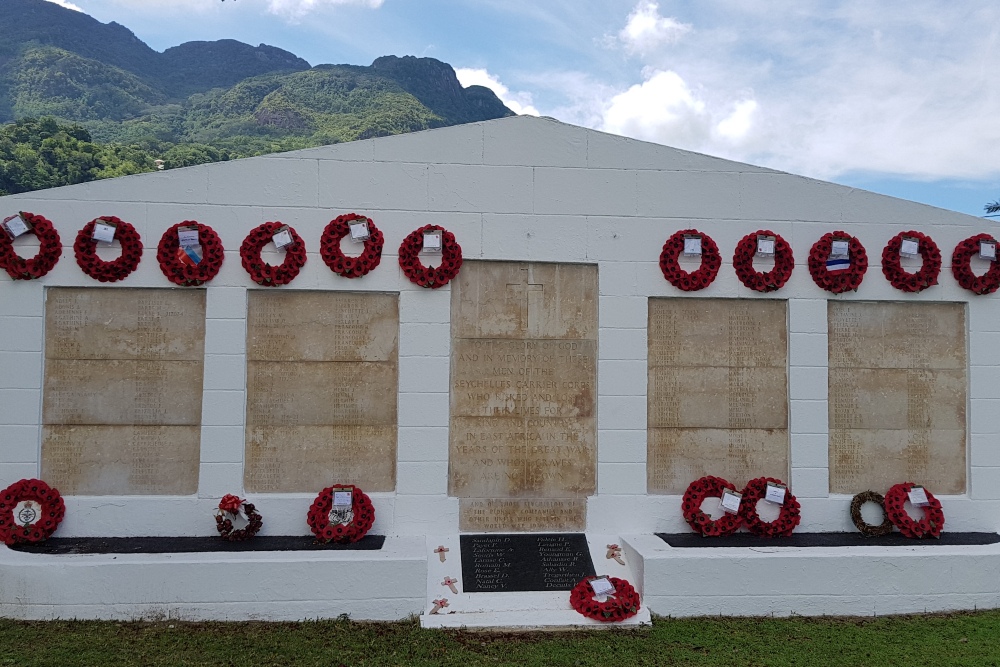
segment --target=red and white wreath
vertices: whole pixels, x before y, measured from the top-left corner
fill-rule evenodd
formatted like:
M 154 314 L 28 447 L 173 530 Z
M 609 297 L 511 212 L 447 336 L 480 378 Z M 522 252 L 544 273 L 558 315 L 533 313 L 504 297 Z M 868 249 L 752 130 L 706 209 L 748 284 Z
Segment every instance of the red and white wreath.
M 595 593 L 591 582 L 598 577 L 586 577 L 577 584 L 570 592 L 570 603 L 573 609 L 584 616 L 601 622 L 619 622 L 636 615 L 641 607 L 639 595 L 627 580 L 614 577 L 608 577 L 609 582 L 614 586 L 615 592 L 602 601 L 595 600 Z
M 682 511 L 684 518 L 693 530 L 705 536 L 725 536 L 736 532 L 743 522 L 742 517 L 738 514 L 726 513 L 718 519 L 713 520 L 710 515 L 704 512 L 701 508 L 702 503 L 706 498 L 715 497 L 721 498 L 726 489 L 736 492 L 735 486 L 725 479 L 713 476 L 706 476 L 692 482 L 685 491 L 682 501 Z
M 978 295 L 995 293 L 1000 286 L 1000 261 L 993 260 L 987 272 L 981 276 L 976 276 L 971 269 L 971 258 L 980 252 L 981 243 L 993 243 L 995 248 L 997 242 L 990 234 L 978 234 L 959 243 L 954 250 L 952 258 L 952 272 L 960 286 Z
M 313 502 L 307 516 L 308 525 L 319 542 L 326 543 L 330 542 L 347 543 L 357 542 L 366 535 L 374 523 L 375 511 L 369 496 L 355 486 L 337 484 L 322 490 Z M 351 505 L 336 505 L 334 492 L 351 492 Z
M 715 280 L 721 266 L 721 256 L 717 245 L 711 237 L 693 229 L 679 231 L 672 235 L 664 244 L 659 260 L 660 267 L 665 279 L 675 287 L 684 291 L 697 291 L 705 288 Z M 701 265 L 696 271 L 688 272 L 681 268 L 678 259 L 684 249 L 685 238 L 698 237 L 701 243 Z
M 281 265 L 275 266 L 263 261 L 261 252 L 265 246 L 273 240 L 274 235 L 287 226 L 280 222 L 267 222 L 253 229 L 242 243 L 240 253 L 243 266 L 253 281 L 263 286 L 276 286 L 288 284 L 297 276 L 306 261 L 306 250 L 305 243 L 292 227 L 287 227 L 293 242 L 285 247 L 285 258 Z
M 364 276 L 379 265 L 384 243 L 384 236 L 371 219 L 357 214 L 353 213 L 339 216 L 327 225 L 321 237 L 320 255 L 329 268 L 335 273 L 346 278 L 358 278 Z M 364 250 L 360 256 L 350 257 L 344 254 L 340 246 L 341 240 L 350 233 L 350 222 L 361 221 L 367 223 L 369 236 L 364 242 Z
M 46 540 L 53 534 L 65 516 L 65 503 L 59 492 L 41 480 L 33 479 L 22 479 L 6 488 L 0 495 L 0 540 L 9 545 L 20 543 L 34 543 Z
M 941 252 L 935 242 L 927 235 L 914 231 L 900 232 L 890 240 L 882 251 L 882 270 L 885 277 L 895 288 L 908 293 L 916 293 L 936 284 L 942 264 Z M 912 239 L 918 243 L 918 249 L 923 261 L 921 269 L 915 273 L 909 273 L 902 268 L 900 253 L 904 239 Z
M 172 283 L 183 286 L 198 286 L 210 281 L 217 275 L 224 260 L 224 249 L 218 234 L 210 227 L 194 221 L 185 221 L 174 225 L 165 232 L 158 245 L 157 258 L 162 272 Z M 197 230 L 201 254 L 200 261 L 188 250 L 180 246 L 178 231 L 181 228 L 193 228 Z
M 458 274 L 463 261 L 461 247 L 456 241 L 454 234 L 437 225 L 426 225 L 408 234 L 399 247 L 399 263 L 404 273 L 410 281 L 422 287 L 437 288 L 444 286 Z M 423 247 L 425 232 L 441 231 L 442 260 L 438 267 L 428 267 L 423 265 L 419 258 L 419 254 Z
M 240 541 L 249 539 L 258 533 L 262 526 L 262 517 L 253 504 L 246 501 L 233 494 L 227 494 L 220 500 L 215 517 L 217 530 L 222 538 L 231 541 Z
M 814 281 L 820 288 L 836 294 L 858 289 L 868 268 L 868 260 L 865 248 L 857 238 L 841 231 L 836 231 L 824 235 L 812 246 L 808 260 L 809 271 Z M 831 271 L 828 265 L 834 241 L 845 241 L 848 245 L 848 266 Z
M 782 237 L 768 230 L 760 230 L 746 236 L 737 244 L 733 260 L 734 269 L 739 279 L 746 287 L 759 292 L 768 292 L 775 291 L 783 287 L 790 277 L 794 268 L 794 259 L 791 247 Z M 758 236 L 774 237 L 774 266 L 769 272 L 759 272 L 754 269 L 753 260 L 758 248 Z
M 6 233 L 0 232 L 0 265 L 14 280 L 30 280 L 44 276 L 55 266 L 62 254 L 61 238 L 51 222 L 43 216 L 21 211 L 20 215 L 29 226 L 29 231 L 37 237 L 40 243 L 39 251 L 30 259 L 21 258 L 14 250 L 13 241 Z
M 904 505 L 909 497 L 909 493 L 916 485 L 912 482 L 906 482 L 892 486 L 885 496 L 885 507 L 889 520 L 899 529 L 901 534 L 906 537 L 918 539 L 929 537 L 939 538 L 945 523 L 945 519 L 941 503 L 928 491 L 924 489 L 928 505 L 921 508 L 925 514 L 920 521 L 913 520 L 904 509 Z
M 757 511 L 757 503 L 766 497 L 768 482 L 783 486 L 783 482 L 775 478 L 761 477 L 749 481 L 743 491 L 740 509 L 740 514 L 749 531 L 758 536 L 767 537 L 790 536 L 795 528 L 800 522 L 800 504 L 787 488 L 784 494 L 784 498 L 778 518 L 771 522 L 766 522 L 762 520 Z
M 104 216 L 90 221 L 78 232 L 74 245 L 76 260 L 81 269 L 89 276 L 101 282 L 114 282 L 124 279 L 136 269 L 142 258 L 143 247 L 140 235 L 132 225 L 114 216 Z M 114 239 L 119 240 L 121 247 L 121 255 L 113 261 L 103 261 L 96 252 L 98 242 L 93 236 L 96 225 L 105 222 L 114 227 Z

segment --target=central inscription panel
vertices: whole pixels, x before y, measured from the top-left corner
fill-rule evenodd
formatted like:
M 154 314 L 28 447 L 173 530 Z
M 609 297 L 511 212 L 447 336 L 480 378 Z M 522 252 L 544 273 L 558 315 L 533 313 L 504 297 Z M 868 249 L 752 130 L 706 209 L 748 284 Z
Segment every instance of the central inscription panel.
M 584 577 L 595 576 L 595 570 L 585 534 L 510 535 L 464 535 L 460 537 L 464 593 L 480 592 L 565 591 L 572 590 Z
M 460 530 L 472 531 L 584 530 L 586 499 L 596 488 L 597 266 L 587 265 L 468 261 L 452 285 L 452 331 L 449 493 L 460 498 Z
M 392 491 L 395 487 L 397 424 L 398 295 L 381 293 L 250 291 L 247 327 L 247 398 L 245 488 L 253 492 L 312 492 L 335 483 L 355 484 L 367 491 Z
M 205 292 L 159 289 L 51 288 L 46 291 L 45 374 L 43 406 L 42 477 L 68 495 L 185 495 L 197 492 L 200 444 L 205 322 Z
M 786 301 L 757 299 L 650 298 L 649 303 L 648 346 L 647 435 L 648 453 L 647 486 L 649 493 L 683 494 L 690 482 L 705 475 L 721 476 L 740 488 L 751 478 L 767 475 L 788 480 L 789 461 L 788 430 Z

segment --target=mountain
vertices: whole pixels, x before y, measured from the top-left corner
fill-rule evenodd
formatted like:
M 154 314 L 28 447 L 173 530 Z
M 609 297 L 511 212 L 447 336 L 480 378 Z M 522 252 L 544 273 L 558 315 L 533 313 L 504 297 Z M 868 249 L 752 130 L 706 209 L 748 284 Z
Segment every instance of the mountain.
M 450 65 L 430 58 L 383 56 L 369 65 L 321 65 L 314 67 L 294 54 L 269 45 L 252 46 L 233 40 L 184 43 L 160 53 L 147 46 L 125 27 L 113 22 L 104 24 L 89 16 L 43 0 L 0 0 L 0 123 L 34 117 L 49 117 L 85 129 L 94 142 L 139 145 L 154 153 L 194 142 L 201 147 L 184 154 L 224 159 L 405 132 L 513 115 L 490 90 L 476 85 L 463 89 Z

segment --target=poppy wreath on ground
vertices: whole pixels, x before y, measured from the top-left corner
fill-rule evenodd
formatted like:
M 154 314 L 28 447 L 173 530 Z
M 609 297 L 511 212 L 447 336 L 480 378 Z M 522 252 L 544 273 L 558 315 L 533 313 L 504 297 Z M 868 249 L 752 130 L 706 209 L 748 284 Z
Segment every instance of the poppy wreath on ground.
M 868 268 L 868 260 L 865 248 L 857 238 L 841 231 L 836 231 L 824 235 L 812 246 L 808 260 L 809 271 L 816 285 L 823 289 L 836 294 L 858 289 Z M 842 270 L 830 271 L 826 265 L 832 251 L 832 245 L 835 240 L 844 240 L 848 242 L 848 247 L 850 266 Z
M 263 261 L 261 252 L 265 246 L 273 240 L 273 236 L 286 225 L 280 222 L 266 222 L 250 232 L 241 245 L 240 253 L 243 266 L 253 281 L 263 286 L 276 286 L 288 284 L 296 277 L 306 261 L 306 249 L 304 241 L 289 225 L 288 230 L 292 238 L 292 243 L 283 248 L 286 254 L 283 263 L 275 267 Z
M 335 273 L 346 278 L 358 278 L 364 276 L 379 265 L 384 243 L 383 235 L 370 218 L 352 213 L 339 216 L 328 224 L 321 237 L 321 256 L 328 267 Z M 368 222 L 369 238 L 364 241 L 364 250 L 359 257 L 345 256 L 340 246 L 341 240 L 350 233 L 350 223 L 357 220 Z
M 442 227 L 435 225 L 426 225 L 408 234 L 399 247 L 399 263 L 404 273 L 410 281 L 420 286 L 436 289 L 443 286 L 457 276 L 462 264 L 462 251 L 453 234 Z M 423 247 L 423 233 L 437 230 L 442 232 L 442 261 L 438 267 L 426 267 L 420 261 L 419 254 Z
M 740 515 L 748 529 L 753 534 L 764 537 L 790 536 L 795 528 L 800 522 L 800 504 L 786 487 L 785 497 L 778 518 L 771 522 L 766 522 L 761 519 L 757 511 L 757 503 L 766 496 L 768 482 L 782 485 L 785 484 L 776 478 L 760 477 L 749 481 L 743 491 L 740 509 Z
M 158 246 L 157 259 L 164 276 L 173 283 L 182 286 L 198 286 L 211 280 L 218 274 L 224 259 L 224 249 L 218 234 L 210 227 L 194 221 L 184 221 L 169 228 L 161 238 Z M 203 255 L 199 263 L 188 262 L 181 257 L 178 230 L 183 227 L 196 228 Z
M 605 622 L 619 622 L 636 615 L 640 608 L 640 598 L 632 585 L 626 580 L 615 577 L 608 577 L 616 592 L 603 602 L 599 602 L 594 599 L 594 593 L 590 582 L 598 577 L 587 577 L 582 580 L 570 591 L 570 603 L 572 608 L 582 615 L 595 620 Z
M 778 290 L 784 285 L 790 277 L 794 268 L 794 258 L 791 247 L 782 237 L 768 230 L 759 230 L 746 236 L 737 244 L 733 260 L 734 269 L 739 279 L 746 287 L 759 292 L 769 292 Z M 754 269 L 753 262 L 757 249 L 757 236 L 773 236 L 775 240 L 774 267 L 766 273 L 759 272 Z
M 256 510 L 254 505 L 232 494 L 227 494 L 220 501 L 215 517 L 217 529 L 221 537 L 229 541 L 241 541 L 249 539 L 258 533 L 262 526 L 262 516 Z M 235 529 L 234 520 L 238 520 L 241 512 L 248 523 L 241 529 Z
M 20 542 L 33 543 L 44 541 L 52 535 L 65 516 L 65 503 L 59 492 L 42 481 L 35 479 L 22 479 L 6 488 L 0 495 L 0 538 L 6 545 L 12 545 Z
M 875 492 L 870 490 L 858 494 L 853 497 L 850 508 L 851 517 L 854 524 L 865 537 L 883 536 L 892 532 L 893 525 L 885 509 L 885 497 Z M 869 524 L 862 518 L 861 507 L 869 502 L 877 505 L 883 513 L 883 522 L 879 525 Z
M 44 276 L 55 266 L 62 254 L 62 247 L 59 235 L 51 222 L 42 216 L 22 211 L 21 216 L 31 227 L 31 232 L 38 238 L 40 245 L 38 252 L 30 259 L 23 258 L 14 251 L 13 241 L 6 233 L 0 232 L 0 265 L 14 280 L 30 280 Z
M 971 270 L 971 258 L 980 251 L 980 242 L 998 243 L 990 234 L 980 234 L 971 237 L 959 243 L 954 250 L 952 257 L 952 270 L 954 277 L 961 287 L 971 291 L 978 295 L 995 293 L 1000 286 L 1000 262 L 995 260 L 991 262 L 989 270 L 983 276 L 976 276 Z
M 375 511 L 369 496 L 356 487 L 348 485 L 336 485 L 323 489 L 312 503 L 307 518 L 311 530 L 319 542 L 326 543 L 332 542 L 345 543 L 357 542 L 365 536 L 372 527 L 375 517 Z M 349 512 L 336 518 L 347 520 L 334 524 L 331 514 L 334 509 L 334 491 L 353 490 L 351 508 Z
M 742 517 L 727 513 L 715 520 L 701 509 L 702 502 L 709 497 L 721 497 L 726 489 L 736 492 L 736 486 L 724 479 L 712 476 L 705 476 L 691 483 L 683 495 L 682 504 L 682 510 L 683 516 L 692 529 L 704 536 L 723 536 L 733 534 L 742 524 Z
M 918 521 L 911 518 L 904 508 L 904 504 L 908 499 L 908 493 L 916 485 L 910 481 L 894 485 L 887 493 L 885 497 L 885 507 L 889 520 L 899 529 L 901 534 L 908 538 L 920 539 L 926 537 L 940 538 L 945 519 L 941 504 L 930 492 L 925 489 L 925 493 L 929 504 L 922 508 L 925 517 Z
M 885 277 L 895 288 L 905 292 L 914 293 L 922 291 L 931 286 L 936 285 L 942 263 L 940 250 L 934 241 L 927 235 L 914 231 L 900 232 L 889 241 L 883 250 L 882 257 L 882 270 Z M 917 240 L 920 254 L 923 260 L 923 265 L 917 273 L 909 273 L 902 268 L 900 255 L 900 251 L 904 237 Z
M 675 287 L 684 291 L 696 291 L 705 288 L 715 280 L 721 266 L 721 257 L 717 244 L 708 236 L 694 229 L 677 231 L 665 243 L 660 255 L 659 264 L 665 279 Z M 684 248 L 684 239 L 690 236 L 698 236 L 701 240 L 702 253 L 701 258 L 701 265 L 696 271 L 688 272 L 681 268 L 678 259 Z
M 114 282 L 124 279 L 136 269 L 142 257 L 143 247 L 140 236 L 131 224 L 113 216 L 103 216 L 89 222 L 78 232 L 74 245 L 76 260 L 81 269 L 89 276 L 101 282 Z M 115 227 L 114 238 L 120 241 L 122 251 L 120 256 L 112 261 L 103 261 L 96 252 L 98 242 L 92 238 L 97 222 L 111 222 Z

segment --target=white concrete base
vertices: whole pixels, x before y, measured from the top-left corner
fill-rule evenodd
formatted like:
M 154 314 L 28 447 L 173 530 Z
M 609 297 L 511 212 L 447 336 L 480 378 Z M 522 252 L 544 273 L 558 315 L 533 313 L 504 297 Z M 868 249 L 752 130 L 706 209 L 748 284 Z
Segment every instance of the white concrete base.
M 1000 544 L 980 546 L 935 546 L 916 543 L 911 547 L 879 547 L 875 546 L 823 548 L 758 547 L 746 548 L 673 548 L 654 535 L 622 536 L 628 553 L 634 554 L 634 567 L 641 572 L 643 601 L 654 614 L 669 616 L 737 615 L 741 616 L 838 615 L 862 616 L 992 608 L 1000 607 Z
M 550 630 L 562 628 L 599 628 L 646 625 L 651 623 L 650 611 L 644 603 L 636 616 L 622 622 L 605 623 L 587 618 L 578 613 L 569 605 L 569 591 L 547 592 L 542 591 L 495 593 L 465 593 L 462 584 L 461 549 L 458 535 L 428 537 L 428 556 L 427 605 L 420 619 L 423 628 L 508 628 Z M 607 545 L 613 543 L 622 544 L 617 536 L 587 534 L 588 543 L 597 574 L 626 579 L 639 590 L 634 572 L 629 566 L 630 560 L 628 554 L 624 555 L 624 565 L 607 558 Z M 431 615 L 435 599 L 447 598 L 448 606 Z M 453 593 L 443 582 L 446 577 L 460 580 L 455 584 L 458 594 Z M 443 563 L 435 551 L 441 545 L 448 549 Z
M 424 538 L 389 537 L 380 551 L 322 551 L 226 553 L 45 555 L 23 553 L 0 546 L 0 617 L 40 620 L 58 619 L 183 620 L 301 620 L 339 617 L 344 614 L 355 620 L 397 620 L 422 612 L 427 578 Z

